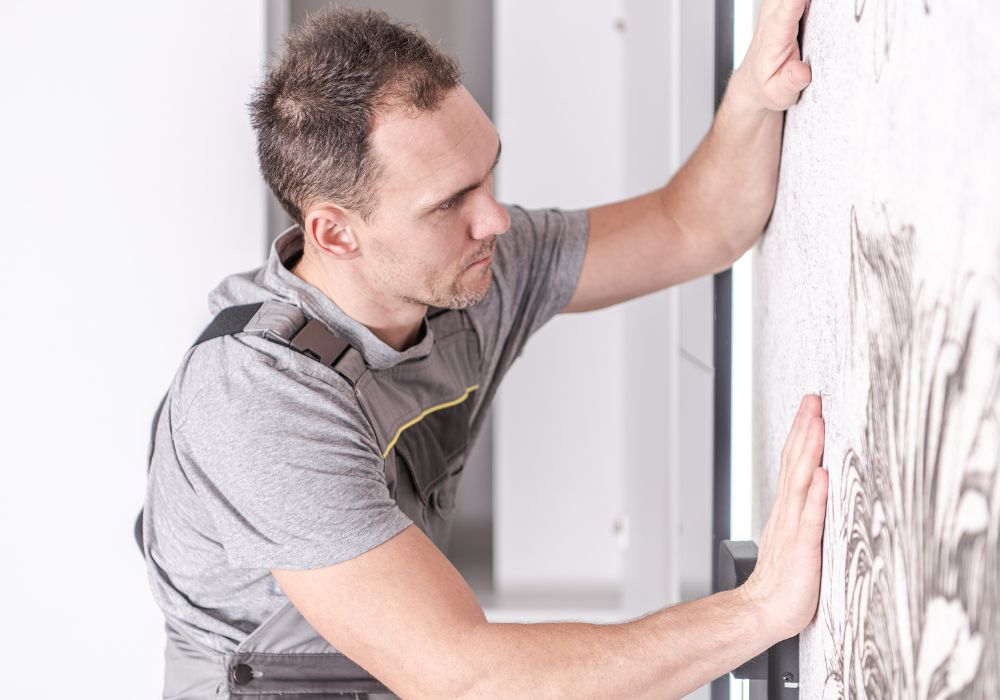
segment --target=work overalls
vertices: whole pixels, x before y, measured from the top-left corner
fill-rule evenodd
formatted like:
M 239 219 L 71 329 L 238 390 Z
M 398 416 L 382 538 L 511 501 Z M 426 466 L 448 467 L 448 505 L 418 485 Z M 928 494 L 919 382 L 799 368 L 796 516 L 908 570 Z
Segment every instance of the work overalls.
M 386 482 L 400 509 L 444 552 L 447 546 L 457 486 L 473 433 L 470 396 L 478 390 L 480 351 L 478 337 L 464 312 L 456 310 L 436 310 L 429 314 L 425 331 L 434 333 L 431 354 L 381 371 L 367 367 L 359 351 L 315 319 L 307 320 L 299 308 L 272 300 L 262 304 L 231 307 L 220 312 L 194 345 L 236 333 L 254 334 L 285 345 L 332 368 L 353 386 L 358 401 L 370 423 L 383 456 Z M 211 654 L 202 646 L 191 641 L 167 624 L 165 697 L 279 700 L 312 700 L 388 692 L 378 681 L 334 648 L 314 630 L 287 600 L 230 654 Z M 136 534 L 141 541 L 141 521 Z

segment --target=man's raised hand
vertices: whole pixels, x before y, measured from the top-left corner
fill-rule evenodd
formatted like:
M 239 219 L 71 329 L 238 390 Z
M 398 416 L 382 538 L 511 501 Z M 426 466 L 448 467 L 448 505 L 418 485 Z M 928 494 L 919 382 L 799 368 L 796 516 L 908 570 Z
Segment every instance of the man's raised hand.
M 774 111 L 782 111 L 796 103 L 802 90 L 811 82 L 811 70 L 809 65 L 800 60 L 800 50 L 797 39 L 799 23 L 809 0 L 764 0 L 760 10 L 756 31 L 742 63 L 734 76 L 738 76 L 748 95 L 757 106 Z

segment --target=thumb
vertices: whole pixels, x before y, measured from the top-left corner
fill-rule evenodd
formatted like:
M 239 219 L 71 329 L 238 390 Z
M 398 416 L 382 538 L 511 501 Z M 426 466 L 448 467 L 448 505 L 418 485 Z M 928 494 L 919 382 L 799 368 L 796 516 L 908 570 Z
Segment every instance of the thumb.
M 784 65 L 781 70 L 784 75 L 786 80 L 790 87 L 799 91 L 805 88 L 811 81 L 811 69 L 808 64 L 796 58 L 790 58 Z
M 767 93 L 772 105 L 771 109 L 784 110 L 796 103 L 802 90 L 811 82 L 811 70 L 808 64 L 796 58 L 789 58 L 775 73 L 768 82 Z

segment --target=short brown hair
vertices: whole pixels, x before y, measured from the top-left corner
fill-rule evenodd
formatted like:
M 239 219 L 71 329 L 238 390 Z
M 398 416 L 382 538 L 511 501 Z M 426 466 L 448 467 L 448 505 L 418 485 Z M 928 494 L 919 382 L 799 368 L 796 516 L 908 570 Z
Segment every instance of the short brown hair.
M 399 24 L 383 12 L 330 9 L 312 16 L 287 39 L 285 55 L 258 87 L 250 103 L 251 119 L 257 135 L 259 164 L 264 179 L 291 218 L 303 226 L 303 209 L 315 201 L 327 200 L 355 211 L 368 220 L 375 209 L 375 188 L 381 172 L 369 141 L 379 109 L 400 106 L 426 111 L 435 109 L 449 90 L 460 84 L 459 65 L 411 27 Z

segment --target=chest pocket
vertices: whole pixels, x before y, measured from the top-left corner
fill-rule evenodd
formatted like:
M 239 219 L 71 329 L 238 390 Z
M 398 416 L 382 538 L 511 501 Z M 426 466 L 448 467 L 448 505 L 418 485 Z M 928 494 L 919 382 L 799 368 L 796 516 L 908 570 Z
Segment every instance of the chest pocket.
M 443 551 L 447 551 L 451 529 L 451 517 L 455 509 L 457 490 L 470 444 L 471 400 L 472 389 L 463 393 L 460 402 L 440 408 L 434 407 L 419 420 L 403 429 L 385 458 L 385 468 L 392 495 L 400 509 Z
M 440 517 L 448 518 L 455 507 L 455 491 L 469 445 L 469 428 L 471 417 L 468 398 L 462 402 L 430 413 L 424 419 L 410 427 L 401 434 L 395 448 L 402 463 L 413 483 L 414 491 L 424 508 L 430 508 Z
M 477 336 L 470 328 L 458 327 L 447 333 L 437 333 L 433 351 L 426 358 L 385 370 L 367 370 L 359 378 L 356 386 L 361 403 L 373 426 L 382 449 L 387 483 L 398 506 L 441 550 L 446 550 L 450 532 L 450 519 L 455 508 L 457 487 L 471 443 L 471 431 L 478 378 L 479 352 Z

